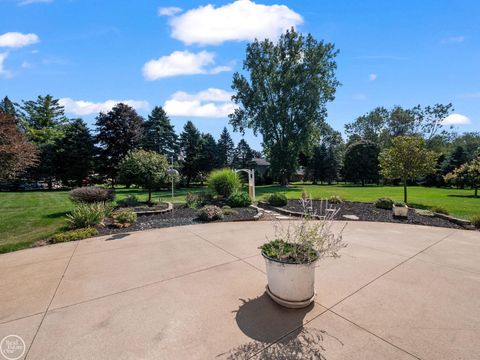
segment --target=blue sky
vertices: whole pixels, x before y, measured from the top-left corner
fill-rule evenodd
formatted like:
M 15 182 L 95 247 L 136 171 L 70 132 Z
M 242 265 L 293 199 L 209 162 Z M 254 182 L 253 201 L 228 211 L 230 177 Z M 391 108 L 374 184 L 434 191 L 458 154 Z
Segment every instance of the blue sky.
M 328 121 L 334 128 L 343 131 L 343 125 L 377 106 L 408 106 L 453 102 L 457 115 L 449 119 L 459 132 L 480 130 L 480 2 L 471 0 L 367 1 L 189 1 L 0 0 L 0 96 L 7 95 L 16 101 L 35 98 L 38 94 L 50 94 L 63 100 L 69 117 L 82 117 L 91 125 L 99 110 L 107 110 L 114 101 L 127 100 L 144 116 L 157 104 L 165 107 L 179 133 L 187 120 L 192 120 L 202 132 L 211 132 L 215 137 L 228 122 L 226 116 L 233 106 L 229 101 L 232 72 L 241 70 L 247 42 L 254 37 L 276 37 L 282 30 L 291 26 L 335 44 L 339 51 L 337 76 L 343 85 L 337 91 L 336 100 L 329 105 Z M 246 139 L 255 148 L 260 149 L 260 141 L 247 132 Z M 236 142 L 242 137 L 238 134 L 232 134 Z

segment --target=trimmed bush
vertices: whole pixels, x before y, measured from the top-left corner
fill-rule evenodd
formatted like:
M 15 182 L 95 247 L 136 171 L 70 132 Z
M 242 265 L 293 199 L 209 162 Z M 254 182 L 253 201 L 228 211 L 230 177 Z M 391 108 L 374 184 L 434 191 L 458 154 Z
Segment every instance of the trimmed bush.
M 232 215 L 238 215 L 239 213 L 238 211 L 230 208 L 223 208 L 223 210 L 222 211 L 225 216 Z
M 82 187 L 73 189 L 69 192 L 69 196 L 72 202 L 79 203 L 88 203 L 109 202 L 114 200 L 115 196 L 113 190 L 100 187 L 90 186 L 88 187 Z
M 83 228 L 72 230 L 65 232 L 56 234 L 52 236 L 49 240 L 50 243 L 58 243 L 72 241 L 80 240 L 98 235 L 97 229 L 90 227 L 86 227 L 88 228 Z
M 479 215 L 475 215 L 471 217 L 471 221 L 472 225 L 476 226 L 475 227 L 475 228 L 480 229 L 480 213 Z
M 250 206 L 252 202 L 248 194 L 244 192 L 235 192 L 228 197 L 227 202 L 228 205 L 233 208 L 240 207 L 246 207 Z
M 375 204 L 375 207 L 388 210 L 391 210 L 393 206 L 394 202 L 392 199 L 388 198 L 379 198 L 379 199 L 375 201 L 374 206 Z
M 116 223 L 124 225 L 127 224 L 134 224 L 137 219 L 137 215 L 133 210 L 127 209 L 123 209 L 114 213 L 113 217 Z
M 287 205 L 288 201 L 286 195 L 282 193 L 274 193 L 267 196 L 267 201 L 270 205 L 275 206 L 283 206 Z
M 70 214 L 67 214 L 67 221 L 70 227 L 74 229 L 82 228 L 91 227 L 101 224 L 104 218 L 110 214 L 112 210 L 111 204 L 97 203 L 90 204 L 80 203 L 74 208 Z
M 432 206 L 429 210 L 435 213 L 438 213 L 446 215 L 450 215 L 449 214 L 448 210 L 443 207 L 439 206 Z
M 241 183 L 238 174 L 230 169 L 226 168 L 212 171 L 209 175 L 207 180 L 208 184 L 208 187 L 218 195 L 228 197 L 233 193 L 239 190 L 241 186 Z
M 117 205 L 121 207 L 134 207 L 139 205 L 141 203 L 135 195 L 129 195 L 129 196 L 123 199 L 119 200 L 117 200 Z
M 333 195 L 328 198 L 328 202 L 334 204 L 339 204 L 343 203 L 343 199 L 339 196 L 337 195 Z
M 207 222 L 212 221 L 219 220 L 223 219 L 223 214 L 222 209 L 217 206 L 213 205 L 207 205 L 202 208 L 202 209 L 198 210 L 197 215 L 200 220 Z

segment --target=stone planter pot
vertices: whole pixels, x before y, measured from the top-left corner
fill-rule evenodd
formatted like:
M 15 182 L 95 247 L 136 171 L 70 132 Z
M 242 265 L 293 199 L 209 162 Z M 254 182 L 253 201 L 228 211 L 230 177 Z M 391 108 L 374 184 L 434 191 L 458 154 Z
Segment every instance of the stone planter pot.
M 315 295 L 314 285 L 315 275 L 315 265 L 316 261 L 308 264 L 292 264 L 278 261 L 269 257 L 262 253 L 265 260 L 268 283 L 266 290 L 268 294 L 276 303 L 289 308 L 302 308 L 306 307 L 313 302 Z
M 405 204 L 405 206 L 397 206 L 393 205 L 393 215 L 397 217 L 408 217 L 408 208 Z

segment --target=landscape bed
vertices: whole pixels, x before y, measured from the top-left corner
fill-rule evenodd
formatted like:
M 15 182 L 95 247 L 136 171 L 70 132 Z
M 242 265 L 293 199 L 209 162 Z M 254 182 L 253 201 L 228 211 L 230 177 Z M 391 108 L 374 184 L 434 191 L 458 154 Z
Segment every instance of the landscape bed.
M 197 209 L 188 208 L 183 205 L 175 204 L 173 210 L 170 212 L 160 214 L 144 215 L 138 216 L 136 222 L 130 226 L 125 228 L 118 228 L 110 224 L 106 224 L 106 226 L 98 228 L 99 235 L 104 235 L 130 232 L 150 229 L 171 227 L 183 225 L 197 224 L 204 223 L 197 218 Z M 254 208 L 248 208 L 237 208 L 233 209 L 239 214 L 225 215 L 222 220 L 217 220 L 217 222 L 227 221 L 244 221 L 255 220 L 254 216 L 258 213 Z
M 328 205 L 338 210 L 334 220 L 351 220 L 344 217 L 344 215 L 354 215 L 358 217 L 358 221 L 391 222 L 398 223 L 442 227 L 460 229 L 464 229 L 464 227 L 448 220 L 433 216 L 429 216 L 418 214 L 413 208 L 409 208 L 407 218 L 394 217 L 392 210 L 388 210 L 375 207 L 374 203 L 355 202 L 345 201 L 339 204 L 330 204 Z M 289 200 L 286 206 L 277 208 L 289 211 L 300 213 L 304 210 L 299 200 Z M 315 213 L 320 214 L 320 206 L 321 202 L 313 199 L 312 203 Z M 264 203 L 260 203 L 261 207 L 266 209 L 275 210 L 276 208 Z M 323 207 L 326 205 L 324 201 Z

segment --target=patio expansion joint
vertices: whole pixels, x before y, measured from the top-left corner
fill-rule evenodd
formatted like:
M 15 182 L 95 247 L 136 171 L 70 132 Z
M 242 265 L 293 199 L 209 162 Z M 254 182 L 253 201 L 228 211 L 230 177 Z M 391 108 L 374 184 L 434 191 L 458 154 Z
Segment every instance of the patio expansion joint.
M 31 349 L 35 341 L 39 331 L 48 312 L 50 307 L 63 280 L 66 272 L 77 249 L 79 244 L 79 242 L 77 242 L 73 251 L 67 263 L 53 294 L 50 300 L 39 324 L 26 353 L 24 359 L 27 360 Z

